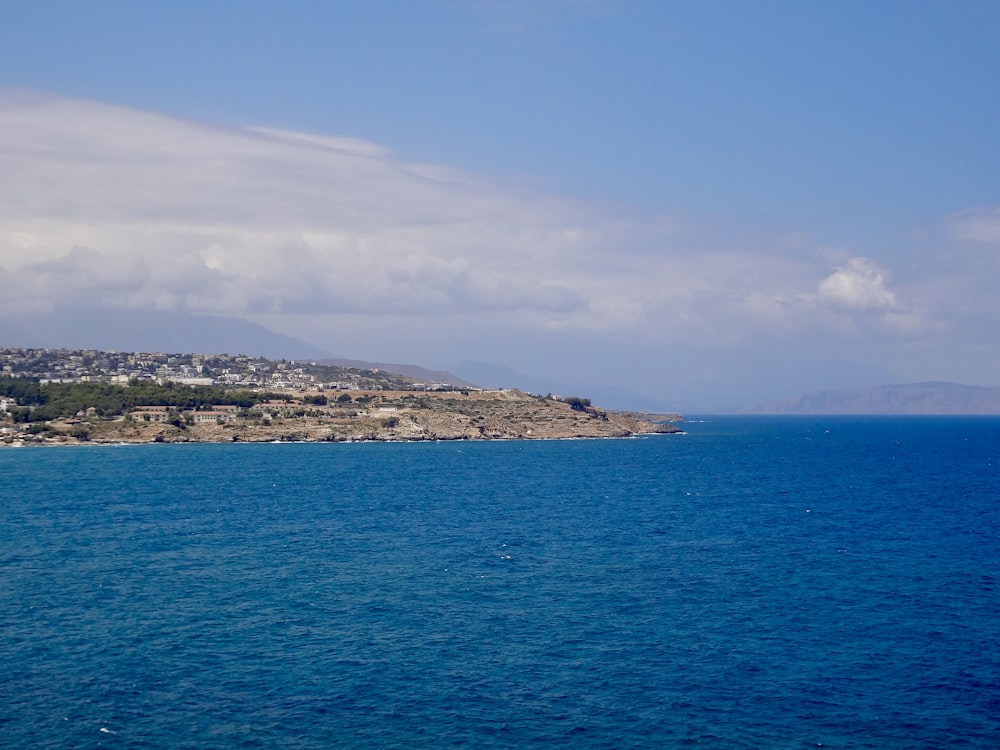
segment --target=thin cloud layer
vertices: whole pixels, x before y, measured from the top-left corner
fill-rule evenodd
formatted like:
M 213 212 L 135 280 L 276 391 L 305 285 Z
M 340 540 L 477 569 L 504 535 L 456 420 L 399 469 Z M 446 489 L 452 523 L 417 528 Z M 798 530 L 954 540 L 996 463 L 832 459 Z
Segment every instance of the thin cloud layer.
M 905 336 L 931 328 L 944 305 L 926 293 L 917 306 L 906 290 L 895 287 L 885 263 L 856 255 L 832 263 L 795 233 L 739 235 L 735 228 L 673 216 L 641 217 L 548 194 L 529 186 L 495 182 L 441 166 L 403 163 L 381 144 L 260 127 L 223 128 L 110 105 L 29 92 L 9 91 L 0 93 L 0 270 L 6 280 L 0 312 L 20 312 L 83 304 L 130 309 L 176 310 L 247 317 L 330 346 L 335 322 L 349 319 L 355 336 L 388 337 L 417 317 L 453 332 L 456 340 L 476 340 L 477 332 L 505 330 L 555 350 L 564 336 L 589 334 L 642 348 L 678 345 L 745 345 L 757 336 L 852 335 L 871 327 Z M 953 233 L 985 243 L 998 236 L 995 209 L 951 219 Z
M 961 212 L 951 217 L 949 223 L 952 237 L 959 240 L 991 245 L 1000 245 L 1000 207 L 990 207 Z

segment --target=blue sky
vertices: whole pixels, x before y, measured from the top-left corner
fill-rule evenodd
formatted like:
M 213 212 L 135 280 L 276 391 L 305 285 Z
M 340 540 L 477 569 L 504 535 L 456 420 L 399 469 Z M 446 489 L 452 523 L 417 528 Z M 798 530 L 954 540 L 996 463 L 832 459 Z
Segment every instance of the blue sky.
M 442 366 L 470 360 L 498 361 L 554 382 L 615 383 L 643 393 L 671 391 L 679 404 L 720 408 L 797 394 L 804 389 L 932 378 L 997 386 L 1000 258 L 1000 98 L 993 93 L 1000 64 L 1000 5 L 975 0 L 888 2 L 645 2 L 641 0 L 429 0 L 425 2 L 50 2 L 7 4 L 0 33 L 1 190 L 0 265 L 26 291 L 2 302 L 10 310 L 84 297 L 110 307 L 170 309 L 245 317 L 343 355 Z

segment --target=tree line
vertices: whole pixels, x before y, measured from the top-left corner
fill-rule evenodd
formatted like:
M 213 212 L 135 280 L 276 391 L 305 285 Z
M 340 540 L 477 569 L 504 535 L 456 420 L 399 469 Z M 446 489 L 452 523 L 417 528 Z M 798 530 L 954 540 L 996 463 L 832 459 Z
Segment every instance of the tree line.
M 162 406 L 176 409 L 203 410 L 222 405 L 235 405 L 246 409 L 269 400 L 288 400 L 286 395 L 208 386 L 192 386 L 171 382 L 160 384 L 153 381 L 135 380 L 127 386 L 103 383 L 44 383 L 31 379 L 3 377 L 0 381 L 0 397 L 14 398 L 19 406 L 8 409 L 15 422 L 34 422 L 71 417 L 92 408 L 97 416 L 106 417 L 120 416 L 140 406 Z

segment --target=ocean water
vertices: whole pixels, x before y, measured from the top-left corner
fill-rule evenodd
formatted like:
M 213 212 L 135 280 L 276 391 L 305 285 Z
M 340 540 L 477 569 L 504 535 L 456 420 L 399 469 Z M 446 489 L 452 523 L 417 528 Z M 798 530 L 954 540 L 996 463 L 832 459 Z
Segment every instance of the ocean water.
M 1000 418 L 739 418 L 715 417 L 687 424 L 687 434 L 625 440 L 414 444 L 175 445 L 0 449 L 0 746 L 15 748 L 651 747 L 660 748 L 996 748 L 1000 734 Z

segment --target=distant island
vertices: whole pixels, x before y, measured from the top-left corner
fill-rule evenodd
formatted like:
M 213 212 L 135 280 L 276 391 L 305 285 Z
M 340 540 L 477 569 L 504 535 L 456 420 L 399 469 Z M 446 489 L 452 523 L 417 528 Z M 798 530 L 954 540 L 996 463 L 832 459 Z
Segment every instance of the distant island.
M 906 415 L 1000 415 L 1000 387 L 981 387 L 942 382 L 924 382 L 914 384 L 886 385 L 851 391 L 820 391 L 776 404 L 751 410 L 755 413 L 798 414 Z
M 513 389 L 481 389 L 474 386 L 432 382 L 378 370 L 362 370 L 316 362 L 276 361 L 245 356 L 107 352 L 90 350 L 0 349 L 0 445 L 96 443 L 203 442 L 318 442 L 523 439 L 629 436 L 642 433 L 679 433 L 678 427 L 657 417 L 599 409 L 583 397 L 529 394 Z

